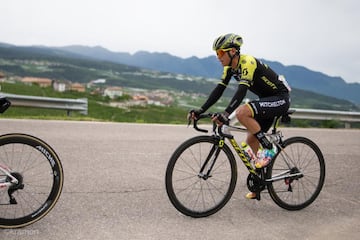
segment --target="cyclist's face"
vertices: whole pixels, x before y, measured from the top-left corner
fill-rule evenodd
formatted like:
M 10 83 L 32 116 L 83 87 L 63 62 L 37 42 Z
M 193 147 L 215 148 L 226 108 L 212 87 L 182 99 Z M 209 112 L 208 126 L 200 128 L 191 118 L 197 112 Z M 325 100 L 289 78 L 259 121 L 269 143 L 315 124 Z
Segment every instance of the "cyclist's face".
M 232 57 L 233 53 L 233 48 L 229 48 L 231 49 L 220 49 L 216 51 L 217 57 L 219 61 L 220 61 L 223 66 L 227 66 L 229 65 L 231 61 L 231 56 L 230 58 L 229 53 Z

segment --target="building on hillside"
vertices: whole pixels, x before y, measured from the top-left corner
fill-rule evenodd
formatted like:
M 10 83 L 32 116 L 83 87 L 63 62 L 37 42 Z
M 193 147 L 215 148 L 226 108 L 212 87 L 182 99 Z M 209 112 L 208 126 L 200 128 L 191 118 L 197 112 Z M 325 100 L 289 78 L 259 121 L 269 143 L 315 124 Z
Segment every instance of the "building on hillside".
M 21 82 L 28 84 L 37 84 L 41 87 L 48 87 L 52 85 L 52 80 L 47 78 L 28 77 L 23 77 L 25 78 L 22 78 Z
M 104 90 L 104 96 L 107 96 L 111 98 L 111 99 L 115 99 L 114 98 L 123 96 L 123 89 L 120 87 L 109 87 Z
M 84 85 L 79 83 L 72 83 L 70 86 L 70 90 L 73 91 L 81 92 L 85 92 L 85 90 L 86 90 Z
M 53 89 L 58 92 L 64 92 L 70 87 L 68 87 L 70 84 L 63 81 L 54 81 L 53 85 Z
M 98 85 L 102 85 L 106 84 L 106 79 L 95 79 L 97 80 L 92 80 L 87 84 L 87 88 L 91 88 Z
M 136 101 L 145 102 L 146 104 L 149 100 L 149 98 L 147 96 L 143 95 L 135 95 L 134 97 L 133 95 L 133 100 Z

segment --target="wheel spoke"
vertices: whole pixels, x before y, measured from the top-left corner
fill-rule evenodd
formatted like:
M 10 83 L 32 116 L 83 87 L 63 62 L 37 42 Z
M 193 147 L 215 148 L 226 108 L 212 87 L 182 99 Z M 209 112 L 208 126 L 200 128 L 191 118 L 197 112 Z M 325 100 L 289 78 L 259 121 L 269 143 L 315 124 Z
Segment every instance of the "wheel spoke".
M 213 156 L 209 156 L 209 153 L 214 154 L 218 153 L 213 149 L 217 149 L 216 142 L 211 136 L 202 136 L 193 138 L 183 143 L 174 153 L 169 162 L 166 173 L 166 186 L 168 195 L 171 202 L 178 210 L 184 214 L 195 217 L 202 217 L 210 215 L 216 212 L 222 208 L 230 198 L 234 190 L 236 181 L 236 163 L 230 149 L 226 146 L 222 147 L 216 158 Z M 199 173 L 201 168 L 203 168 L 203 172 Z M 211 172 L 207 174 L 210 168 Z M 206 163 L 206 167 L 202 165 Z
M 6 191 L 1 192 L 0 197 L 0 227 L 6 228 L 9 227 L 22 227 L 37 221 L 43 217 L 53 208 L 59 197 L 63 186 L 63 172 L 61 164 L 57 156 L 50 147 L 39 139 L 25 134 L 9 134 L 0 136 L 0 165 L 6 165 L 10 170 L 11 174 L 19 181 L 18 185 L 11 186 L 9 191 L 17 204 L 10 204 L 9 196 Z M 44 152 L 38 150 L 36 146 L 41 146 L 44 150 Z M 47 159 L 52 158 L 52 163 Z
M 320 150 L 311 140 L 301 137 L 295 137 L 289 139 L 284 142 L 284 148 L 273 161 L 272 165 L 268 170 L 268 178 L 276 178 L 279 180 L 271 183 L 268 187 L 271 197 L 279 206 L 289 210 L 298 210 L 308 206 L 316 199 L 322 188 L 325 177 L 325 163 Z M 280 176 L 281 176 L 287 169 L 289 173 L 284 175 L 282 181 Z M 301 173 L 298 177 L 296 173 Z

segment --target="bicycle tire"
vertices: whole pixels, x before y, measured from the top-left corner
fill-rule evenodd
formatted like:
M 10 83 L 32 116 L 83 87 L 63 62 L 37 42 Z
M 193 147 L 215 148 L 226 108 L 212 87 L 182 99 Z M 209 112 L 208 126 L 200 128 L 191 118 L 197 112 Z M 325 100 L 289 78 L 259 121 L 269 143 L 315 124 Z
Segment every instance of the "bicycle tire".
M 275 181 L 268 185 L 268 190 L 271 197 L 277 205 L 287 210 L 300 210 L 310 205 L 319 195 L 323 186 L 325 179 L 325 163 L 323 155 L 318 146 L 312 140 L 302 137 L 293 137 L 283 141 L 283 150 L 279 152 L 267 169 L 267 179 L 279 176 L 280 173 L 291 169 L 292 173 L 297 173 L 301 175 L 298 177 L 290 177 L 277 181 Z
M 50 212 L 58 201 L 63 187 L 64 178 L 62 165 L 58 156 L 54 150 L 46 143 L 42 140 L 31 135 L 14 133 L 0 136 L 0 164 L 7 166 L 13 172 L 21 174 L 24 184 L 23 189 L 16 190 L 13 194 L 16 200 L 17 204 L 9 204 L 9 197 L 6 191 L 0 191 L 0 223 L 0 228 L 20 228 L 31 224 L 41 219 Z
M 196 218 L 205 217 L 209 216 L 219 211 L 230 199 L 235 189 L 237 178 L 237 165 L 234 156 L 229 148 L 225 143 L 220 149 L 219 154 L 214 165 L 211 172 L 211 176 L 206 179 L 199 177 L 199 172 L 204 160 L 209 154 L 212 147 L 218 145 L 218 139 L 213 136 L 197 136 L 186 141 L 177 148 L 169 160 L 166 171 L 165 181 L 167 194 L 171 202 L 176 209 L 183 214 L 189 216 Z

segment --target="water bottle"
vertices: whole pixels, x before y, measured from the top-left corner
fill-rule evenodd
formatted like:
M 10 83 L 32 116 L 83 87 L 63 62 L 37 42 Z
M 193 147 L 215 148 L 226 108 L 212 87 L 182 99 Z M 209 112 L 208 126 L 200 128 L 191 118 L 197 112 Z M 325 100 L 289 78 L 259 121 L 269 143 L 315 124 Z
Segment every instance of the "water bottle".
M 250 161 L 255 161 L 256 159 L 256 157 L 251 148 L 246 142 L 242 142 L 241 145 L 241 146 L 244 151 L 246 156 L 249 160 Z

